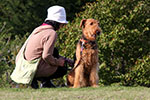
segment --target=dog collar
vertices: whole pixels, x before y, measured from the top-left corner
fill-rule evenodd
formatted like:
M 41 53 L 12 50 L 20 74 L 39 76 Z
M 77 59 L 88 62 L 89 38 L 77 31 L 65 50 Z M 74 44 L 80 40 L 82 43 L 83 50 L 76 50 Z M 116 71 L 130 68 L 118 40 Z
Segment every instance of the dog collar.
M 89 44 L 93 46 L 91 46 L 93 50 L 94 49 L 97 49 L 97 45 L 95 41 L 89 41 L 82 38 L 81 37 L 80 42 L 81 48 L 80 53 L 82 56 L 83 49 L 87 47 L 86 46 L 85 44 Z
M 87 43 L 90 42 L 86 40 L 81 38 L 80 41 L 81 42 L 83 43 Z

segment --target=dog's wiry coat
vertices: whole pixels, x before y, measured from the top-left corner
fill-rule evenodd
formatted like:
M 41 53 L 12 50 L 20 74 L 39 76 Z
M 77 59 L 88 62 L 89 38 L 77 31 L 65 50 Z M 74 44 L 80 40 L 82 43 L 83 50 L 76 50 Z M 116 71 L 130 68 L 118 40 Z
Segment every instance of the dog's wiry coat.
M 83 34 L 82 37 L 77 44 L 76 53 L 76 59 L 74 67 L 69 73 L 67 77 L 67 83 L 69 87 L 73 87 L 74 88 L 90 86 L 94 87 L 98 87 L 98 83 L 99 79 L 98 72 L 99 65 L 98 60 L 98 48 L 96 40 L 97 34 L 100 34 L 101 32 L 101 30 L 99 26 L 99 22 L 97 20 L 91 19 L 85 19 L 81 21 L 80 27 L 82 27 Z

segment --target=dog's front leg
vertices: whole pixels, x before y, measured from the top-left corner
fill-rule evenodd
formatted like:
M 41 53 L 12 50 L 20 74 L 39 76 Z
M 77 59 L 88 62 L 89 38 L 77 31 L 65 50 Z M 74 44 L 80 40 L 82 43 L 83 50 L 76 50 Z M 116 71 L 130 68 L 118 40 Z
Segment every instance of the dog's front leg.
M 83 73 L 84 75 L 83 71 L 83 67 L 84 66 L 80 65 L 76 67 L 78 68 L 75 69 L 75 75 L 74 84 L 73 88 L 77 88 L 81 87 L 81 85 L 83 78 Z
M 98 86 L 99 78 L 98 72 L 99 68 L 98 65 L 100 64 L 97 64 L 93 66 L 91 71 L 90 78 L 90 85 L 93 87 L 100 87 Z

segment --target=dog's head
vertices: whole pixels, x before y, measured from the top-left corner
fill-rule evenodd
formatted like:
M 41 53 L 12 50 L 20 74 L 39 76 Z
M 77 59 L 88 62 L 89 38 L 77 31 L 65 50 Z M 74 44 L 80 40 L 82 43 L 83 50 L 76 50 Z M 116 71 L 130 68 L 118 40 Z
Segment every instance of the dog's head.
M 101 29 L 99 25 L 99 21 L 98 21 L 94 19 L 83 19 L 82 21 L 81 19 L 80 27 L 82 28 L 83 32 L 83 36 L 87 39 L 91 41 L 95 41 L 98 34 L 99 36 L 101 33 Z

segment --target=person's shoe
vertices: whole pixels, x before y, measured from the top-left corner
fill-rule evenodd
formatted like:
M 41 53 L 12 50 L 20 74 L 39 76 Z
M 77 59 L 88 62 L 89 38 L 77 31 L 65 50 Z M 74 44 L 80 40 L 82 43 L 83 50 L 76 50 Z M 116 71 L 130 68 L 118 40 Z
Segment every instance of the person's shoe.
M 38 83 L 36 79 L 33 79 L 32 84 L 31 82 L 31 87 L 34 89 L 38 89 L 39 87 Z
M 50 81 L 44 81 L 46 82 L 41 82 L 41 88 L 56 88 L 56 86 Z

